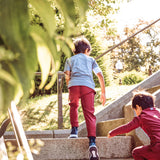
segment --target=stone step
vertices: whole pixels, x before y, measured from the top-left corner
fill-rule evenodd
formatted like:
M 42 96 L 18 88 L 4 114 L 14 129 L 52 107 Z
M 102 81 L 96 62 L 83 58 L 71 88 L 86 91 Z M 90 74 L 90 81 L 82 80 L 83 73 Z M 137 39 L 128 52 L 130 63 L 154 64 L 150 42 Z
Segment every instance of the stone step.
M 118 158 L 114 159 L 113 158 L 111 159 L 107 159 L 109 158 L 105 159 L 101 158 L 100 160 L 135 160 L 132 158 L 128 158 L 118 159 L 120 158 L 116 159 Z
M 117 127 L 125 123 L 125 118 L 117 118 L 119 119 L 115 119 L 104 121 L 98 122 L 96 127 L 97 135 L 98 136 L 107 136 L 109 131 L 116 128 Z M 124 133 L 123 135 L 125 135 Z
M 28 139 L 33 138 L 67 138 L 70 134 L 71 130 L 69 129 L 65 129 L 61 130 L 63 129 L 60 129 L 56 130 L 49 130 L 37 131 L 39 130 L 35 131 L 25 131 L 25 134 Z M 7 139 L 15 139 L 15 135 L 13 131 L 7 131 L 6 133 L 5 131 L 4 138 Z
M 135 160 L 132 158 L 124 158 L 122 159 L 123 158 L 118 159 L 120 158 L 112 159 L 114 158 L 108 159 L 109 158 L 105 159 L 101 158 L 100 160 Z
M 54 131 L 52 130 L 45 130 L 43 131 L 25 131 L 25 134 L 28 140 L 29 139 L 34 138 L 34 139 L 41 138 L 54 138 Z M 13 131 L 7 131 L 6 133 L 5 131 L 4 138 L 7 139 L 15 139 L 15 135 Z
M 44 145 L 42 146 L 39 154 L 34 154 L 34 160 L 77 160 L 88 159 L 89 155 L 88 148 L 88 138 L 69 139 L 67 138 L 42 138 L 41 141 L 42 141 Z M 113 159 L 113 160 L 117 158 L 122 159 L 129 158 L 131 157 L 132 143 L 132 137 L 130 136 L 118 136 L 111 138 L 101 137 L 97 137 L 96 142 L 99 153 L 101 159 Z M 6 139 L 6 142 L 10 142 L 15 143 L 15 139 Z

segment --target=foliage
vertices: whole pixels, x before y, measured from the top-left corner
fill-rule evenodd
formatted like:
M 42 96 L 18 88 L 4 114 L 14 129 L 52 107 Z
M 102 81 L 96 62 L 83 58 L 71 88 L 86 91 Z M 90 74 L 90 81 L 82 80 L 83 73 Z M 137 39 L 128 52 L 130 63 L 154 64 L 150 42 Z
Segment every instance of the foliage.
M 147 70 L 150 64 L 156 71 L 156 66 L 160 60 L 159 53 L 159 46 L 160 42 L 159 35 L 159 27 L 154 25 L 155 26 L 152 26 L 148 29 L 134 37 L 130 39 L 121 46 L 120 46 L 118 50 L 118 54 L 112 56 L 112 59 L 116 59 L 115 58 L 122 60 L 124 64 L 124 69 L 128 71 L 135 70 L 139 71 L 141 67 L 148 67 L 146 68 Z M 145 22 L 141 20 L 140 19 L 139 23 L 132 28 L 130 28 L 126 27 L 124 30 L 124 35 L 118 36 L 119 41 L 123 41 L 121 40 L 124 39 L 130 36 L 149 24 L 148 22 Z
M 144 57 L 142 53 L 142 47 L 140 43 L 140 39 L 136 37 L 132 38 L 128 40 L 127 45 L 125 45 L 125 44 L 120 47 L 122 51 L 121 56 L 123 57 L 123 61 L 126 65 L 125 69 L 128 71 L 130 71 L 134 69 L 138 71 L 142 65 L 143 65 L 145 61 Z
M 158 70 L 159 66 L 158 67 L 160 60 L 160 50 L 159 46 L 160 44 L 160 40 L 159 36 L 160 26 L 158 26 L 154 25 L 154 26 L 146 30 L 145 33 L 146 36 L 149 40 L 146 44 L 144 53 L 145 57 L 145 65 L 147 65 L 149 67 L 150 64 L 152 67 L 152 69 L 154 72 Z
M 45 88 L 39 89 L 39 86 L 41 82 L 41 77 L 37 75 L 34 80 L 35 82 L 35 88 L 33 93 L 29 95 L 31 96 L 30 97 L 40 96 L 45 95 L 49 95 L 55 93 L 57 93 L 57 82 L 56 80 L 54 84 L 50 89 L 46 90 Z M 61 65 L 59 70 L 62 71 L 64 70 L 64 65 L 67 58 L 67 57 L 63 52 L 61 55 Z M 63 83 L 62 92 L 68 92 L 68 90 L 64 77 L 63 79 Z M 49 76 L 46 83 L 47 84 L 50 82 L 51 78 L 51 76 Z M 41 69 L 37 70 L 40 71 L 40 70 Z
M 76 13 L 75 16 L 77 17 L 76 22 L 76 26 L 78 29 L 77 36 L 83 35 L 88 38 L 88 39 L 91 43 L 92 47 L 92 51 L 91 56 L 96 57 L 103 52 L 101 48 L 105 49 L 102 46 L 102 42 L 97 40 L 97 37 L 99 37 L 97 30 L 103 30 L 105 26 L 107 31 L 106 35 L 110 35 L 114 33 L 114 29 L 109 25 L 113 23 L 109 15 L 116 13 L 118 7 L 113 7 L 119 5 L 114 5 L 118 3 L 112 0 L 108 1 L 107 0 L 99 1 L 89 0 L 89 8 L 88 10 L 86 19 L 81 24 L 78 19 L 78 15 Z M 41 78 L 39 77 L 35 77 L 35 90 L 33 94 L 32 93 L 33 98 L 35 96 L 46 94 L 50 94 L 58 92 L 57 91 L 57 83 L 55 82 L 53 86 L 48 90 L 43 89 L 45 88 L 39 89 L 39 85 L 41 82 Z M 63 35 L 64 29 L 63 21 L 63 17 L 62 16 L 57 8 L 55 8 L 56 12 L 57 30 L 55 31 L 61 35 Z M 103 72 L 106 83 L 106 85 L 109 85 L 109 81 L 108 76 L 105 71 L 109 69 L 104 65 L 104 59 L 102 58 L 97 61 L 101 68 Z M 61 55 L 61 63 L 60 70 L 63 71 L 65 62 L 65 61 L 67 57 L 63 52 L 67 49 L 63 49 L 59 51 Z M 43 23 L 42 23 L 40 18 L 35 12 L 35 17 L 32 16 L 32 18 L 31 23 L 35 25 L 36 24 L 37 24 L 43 27 Z M 91 20 L 93 18 L 97 19 L 97 15 L 98 16 L 100 20 L 99 22 L 94 24 Z M 97 88 L 98 86 L 99 88 L 98 78 L 94 75 L 94 80 Z M 63 92 L 67 92 L 68 91 L 66 86 L 64 83 L 63 88 Z M 48 77 L 47 83 L 49 83 L 50 79 L 50 77 Z M 109 26 L 111 27 L 109 30 Z
M 125 72 L 125 73 L 121 75 L 122 83 L 124 85 L 131 85 L 139 83 L 145 79 L 145 76 L 141 73 L 140 75 L 140 72 L 133 71 L 131 72 Z
M 77 31 L 75 26 L 76 22 L 75 12 L 79 18 L 79 22 L 83 18 L 87 9 L 88 5 L 87 6 L 88 1 L 86 0 L 80 1 L 82 0 L 53 0 L 55 1 L 39 0 L 37 4 L 36 0 L 0 0 L 0 21 L 3 22 L 0 26 L 0 57 L 4 56 L 0 60 L 0 109 L 4 111 L 10 106 L 10 102 L 13 100 L 18 104 L 22 100 L 26 99 L 29 94 L 35 74 L 38 68 L 38 62 L 42 73 L 41 78 L 41 82 L 39 87 L 49 89 L 54 83 L 56 79 L 57 71 L 59 70 L 60 64 L 61 53 L 58 51 L 62 50 L 66 56 L 71 56 L 72 43 L 71 36 L 78 32 Z M 57 10 L 63 17 L 62 23 L 63 25 L 63 34 L 59 34 L 57 31 L 57 25 L 56 14 Z M 36 14 L 39 18 L 39 24 L 30 23 L 30 21 Z M 45 86 L 50 71 L 53 75 L 49 83 Z
M 114 20 L 111 15 L 116 14 L 119 9 L 119 5 L 122 0 L 89 0 L 89 10 L 88 14 L 91 19 L 87 21 L 92 21 L 93 17 L 96 19 L 94 25 L 92 23 L 93 27 L 93 30 L 97 31 L 97 28 L 105 28 L 105 36 L 111 35 L 115 34 L 115 29 L 113 23 L 114 25 Z

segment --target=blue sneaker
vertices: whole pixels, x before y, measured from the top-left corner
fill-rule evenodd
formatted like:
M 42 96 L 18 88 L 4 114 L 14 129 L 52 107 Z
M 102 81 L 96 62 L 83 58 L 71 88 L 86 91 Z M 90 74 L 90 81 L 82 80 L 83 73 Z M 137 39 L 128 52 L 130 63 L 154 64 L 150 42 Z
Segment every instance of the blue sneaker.
M 89 139 L 89 160 L 99 160 L 98 150 L 96 146 L 95 141 L 96 137 L 90 136 Z
M 98 150 L 95 144 L 93 144 L 89 146 L 89 160 L 99 160 L 99 157 Z
M 70 135 L 68 138 L 78 138 L 78 127 L 72 127 Z

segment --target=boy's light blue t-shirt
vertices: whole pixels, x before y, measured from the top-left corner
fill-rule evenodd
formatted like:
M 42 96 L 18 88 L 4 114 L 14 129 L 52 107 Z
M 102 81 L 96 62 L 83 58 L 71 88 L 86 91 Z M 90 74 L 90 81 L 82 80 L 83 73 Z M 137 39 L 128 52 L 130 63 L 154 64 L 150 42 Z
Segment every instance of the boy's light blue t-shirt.
M 94 58 L 93 58 L 82 53 L 79 53 L 67 59 L 65 65 L 64 72 L 66 71 L 70 71 L 71 73 L 71 78 L 69 82 L 68 88 L 72 86 L 86 86 L 90 88 L 95 89 L 95 84 L 93 80 L 93 76 L 92 71 L 96 74 L 100 72 L 102 72 Z

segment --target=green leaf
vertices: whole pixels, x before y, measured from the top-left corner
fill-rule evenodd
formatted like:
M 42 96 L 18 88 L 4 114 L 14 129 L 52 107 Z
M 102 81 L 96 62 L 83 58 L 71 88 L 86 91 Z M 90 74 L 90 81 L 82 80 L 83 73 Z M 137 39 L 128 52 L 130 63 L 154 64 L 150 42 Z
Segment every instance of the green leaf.
M 25 44 L 23 44 L 23 40 L 28 36 L 29 30 L 28 10 L 27 5 L 27 0 L 0 0 L 0 23 L 1 21 L 0 30 L 0 34 L 8 48 L 10 48 L 13 52 L 17 51 L 17 48 L 19 48 L 22 50 L 26 49 L 25 48 Z
M 16 100 L 16 103 L 18 103 L 20 98 L 22 97 L 23 93 L 22 87 L 21 85 L 17 74 L 15 70 L 15 69 L 11 63 L 10 65 L 6 66 L 4 64 L 4 67 L 5 69 L 10 71 L 12 74 L 16 83 L 14 85 L 9 83 L 8 82 L 8 81 L 1 80 L 0 83 L 0 104 L 1 102 L 0 110 L 4 112 L 6 112 L 8 107 L 10 107 L 10 104 L 12 100 Z M 21 96 L 20 94 L 18 95 L 16 94 L 18 90 L 19 94 L 21 91 Z M 18 88 L 20 89 L 17 89 L 18 87 L 16 86 L 21 86 L 21 87 Z M 6 79 L 6 74 L 5 77 Z
M 75 1 L 77 6 L 79 9 L 78 9 L 80 17 L 80 18 L 84 18 L 85 16 L 85 14 L 88 8 L 88 0 L 77 0 Z
M 11 106 L 10 105 L 11 100 L 13 100 L 14 91 L 14 87 L 10 85 L 7 84 L 9 83 L 4 82 L 2 83 L 0 83 L 0 112 L 2 113 L 7 112 L 7 108 Z M 7 90 L 7 94 L 6 92 Z
M 76 30 L 77 28 L 75 26 L 76 23 L 78 18 L 82 19 L 83 18 L 84 18 L 86 11 L 88 8 L 88 0 L 56 0 L 56 4 L 57 2 L 58 7 L 62 13 L 64 17 L 65 21 L 64 36 L 66 36 L 66 37 L 71 35 L 76 32 L 77 32 Z
M 51 53 L 43 38 L 43 36 L 46 36 L 44 35 L 43 34 L 43 30 L 39 35 L 38 32 L 33 32 L 32 30 L 31 34 L 36 43 L 37 47 L 38 60 L 39 62 L 42 74 L 41 75 L 41 83 L 39 87 L 41 89 L 42 89 L 46 82 L 48 78 L 49 72 L 50 74 L 51 62 Z
M 16 82 L 13 76 L 9 73 L 2 69 L 0 69 L 0 79 L 5 81 L 11 84 L 11 85 L 15 85 L 16 83 Z
M 75 9 L 74 0 L 56 0 L 56 2 L 65 19 L 65 24 L 64 35 L 67 36 L 71 35 L 74 31 L 75 30 L 74 26 L 75 28 L 74 24 L 76 20 L 75 13 Z
M 57 41 L 57 42 L 60 46 L 60 47 L 64 54 L 68 57 L 70 57 L 72 52 L 70 48 L 66 42 L 61 40 Z
M 5 49 L 5 47 L 1 46 L 0 47 L 0 61 L 5 61 L 3 60 L 7 61 L 5 60 L 12 61 L 18 58 L 19 54 L 17 54 L 19 53 L 15 54 L 10 50 Z
M 10 105 L 10 101 L 11 101 L 16 98 L 17 103 L 19 102 L 21 97 L 23 93 L 25 93 L 23 96 L 24 100 L 29 94 L 29 90 L 31 86 L 31 82 L 30 82 L 34 77 L 34 73 L 37 68 L 37 59 L 36 55 L 35 44 L 29 34 L 29 23 L 28 8 L 28 4 L 27 0 L 0 0 L 0 22 L 3 22 L 3 25 L 0 25 L 0 35 L 4 43 L 5 47 L 12 51 L 12 53 L 16 56 L 18 53 L 18 57 L 12 61 L 11 62 L 7 61 L 1 64 L 2 68 L 12 75 L 16 80 L 16 85 L 12 86 L 7 82 L 1 82 L 1 89 L 3 96 L 3 103 L 4 101 L 2 108 L 11 106 Z
M 45 87 L 46 90 L 50 89 L 53 85 L 57 79 L 57 74 L 55 73 L 52 77 L 50 81 Z
M 33 26 L 32 29 L 31 34 L 37 45 L 37 50 L 39 62 L 41 69 L 42 73 L 41 77 L 42 77 L 41 83 L 39 87 L 41 89 L 45 84 L 48 78 L 48 76 L 52 68 L 52 72 L 54 73 L 59 69 L 60 65 L 60 57 L 57 53 L 56 45 L 55 41 L 51 39 L 49 35 L 43 29 L 38 26 Z
M 37 59 L 36 48 L 35 43 L 31 37 L 27 37 L 29 38 L 25 40 L 23 40 L 23 44 L 24 42 L 26 47 L 25 50 L 20 52 L 20 55 L 19 59 L 12 62 L 14 68 L 17 75 L 18 75 L 17 82 L 19 83 L 23 86 L 22 87 L 24 93 L 23 98 L 24 100 L 28 97 L 30 88 L 31 88 L 31 80 L 34 79 L 35 73 L 38 67 L 38 63 Z M 19 82 L 18 81 L 19 79 Z
M 48 78 L 49 72 L 50 74 L 51 62 L 51 54 L 48 48 L 45 44 L 41 43 L 37 43 L 38 58 L 40 65 L 40 67 L 42 72 L 41 79 L 41 83 L 39 87 L 41 89 L 42 89 L 46 82 Z
M 76 15 L 75 17 L 76 13 L 74 0 L 66 0 L 68 1 L 64 0 L 57 0 L 56 2 L 59 6 L 63 12 L 64 16 L 66 16 L 72 19 L 73 22 L 76 21 Z
M 13 100 L 13 102 L 14 100 L 16 104 L 18 104 L 20 99 L 21 99 L 24 93 L 26 94 L 24 95 L 27 95 L 26 91 L 28 90 L 23 90 L 23 83 L 19 80 L 21 80 L 19 74 L 19 73 L 22 74 L 22 72 L 16 72 L 20 70 L 16 70 L 16 67 L 13 65 L 11 64 L 8 65 L 9 69 L 7 70 L 10 70 L 16 81 L 16 85 L 15 83 L 14 88 L 10 87 L 9 90 L 11 90 L 11 93 L 13 89 L 14 93 L 13 95 L 14 95 L 12 99 L 10 99 L 8 103 L 11 103 L 9 102 Z
M 51 37 L 53 37 L 54 33 L 55 35 L 56 26 L 55 13 L 53 9 L 52 10 L 51 6 L 47 0 L 38 0 L 38 2 L 35 0 L 30 0 L 31 5 L 36 9 L 42 19 L 43 23 L 43 24 Z

